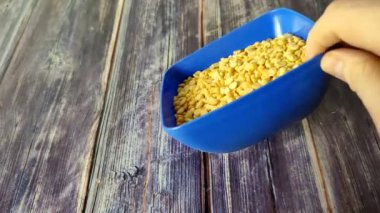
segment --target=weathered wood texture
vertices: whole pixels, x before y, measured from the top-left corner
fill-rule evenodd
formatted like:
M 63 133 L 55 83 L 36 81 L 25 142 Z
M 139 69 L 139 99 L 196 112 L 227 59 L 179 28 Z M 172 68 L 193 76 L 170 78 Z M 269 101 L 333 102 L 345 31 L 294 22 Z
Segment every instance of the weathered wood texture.
M 341 82 L 333 80 L 323 101 L 317 110 L 305 120 L 298 122 L 259 144 L 238 152 L 222 155 L 200 153 L 180 144 L 162 132 L 159 119 L 159 92 L 163 71 L 175 61 L 266 11 L 281 6 L 292 8 L 314 19 L 319 17 L 330 0 L 193 0 L 189 1 L 165 0 L 65 0 L 2 0 L 0 7 L 0 212 L 47 212 L 71 212 L 76 211 L 97 212 L 325 212 L 380 212 L 380 140 L 369 116 L 359 99 Z
M 209 188 L 207 189 L 209 200 L 209 205 L 208 209 L 212 212 L 275 212 L 274 198 L 273 189 L 271 185 L 270 163 L 268 146 L 268 142 L 263 142 L 251 148 L 231 154 L 219 155 L 213 154 L 209 156 L 208 169 L 210 172 L 208 175 L 208 184 Z
M 270 156 L 273 192 L 275 200 L 275 207 L 277 212 L 317 212 L 328 211 L 327 201 L 323 189 L 323 183 L 319 169 L 314 161 L 315 159 L 312 155 L 314 151 L 314 147 L 310 143 L 312 142 L 305 133 L 303 127 L 300 123 L 297 123 L 292 126 L 275 135 L 274 137 L 270 138 L 268 143 Z
M 72 212 L 82 209 L 84 203 L 84 199 L 89 172 L 92 152 L 105 92 L 105 83 L 108 73 L 106 65 L 108 54 L 111 50 L 111 37 L 117 4 L 117 0 L 84 0 L 78 1 L 40 0 L 36 5 L 11 60 L 0 86 L 0 212 Z M 25 7 L 31 7 L 29 1 L 25 1 Z
M 327 209 L 327 202 L 323 192 L 323 183 L 319 169 L 316 163 L 311 161 L 316 158 L 310 157 L 309 152 L 315 152 L 312 142 L 305 136 L 302 123 L 298 122 L 266 141 L 242 151 L 226 155 L 210 155 L 208 164 L 210 172 L 209 181 L 211 202 L 210 207 L 213 212 L 255 212 L 270 212 L 274 211 L 285 212 L 319 212 Z M 204 1 L 204 13 L 205 39 L 206 43 L 242 24 L 266 11 L 284 5 L 277 1 L 254 1 L 242 0 L 238 1 L 226 0 L 218 1 Z M 293 8 L 298 9 L 307 8 L 312 11 L 312 1 L 293 1 Z
M 207 209 L 212 212 L 247 212 L 251 211 L 264 212 L 275 212 L 273 189 L 271 185 L 269 151 L 267 142 L 262 142 L 256 146 L 236 153 L 222 155 L 213 154 L 208 156 L 206 164 L 207 170 L 207 186 L 206 193 L 208 201 Z M 248 20 L 245 14 L 248 9 L 240 1 L 235 1 L 236 5 L 231 5 L 234 1 L 203 1 L 203 23 L 204 41 L 206 44 L 226 33 Z
M 323 175 L 324 189 L 328 203 L 328 210 L 336 212 L 380 212 L 380 171 L 378 166 L 380 163 L 379 137 L 371 120 L 363 105 L 356 95 L 345 85 L 341 82 L 333 79 L 326 95 L 320 106 L 308 119 L 313 142 L 316 149 L 316 159 L 321 171 Z M 294 7 L 303 13 L 315 19 L 320 15 L 327 4 L 330 0 L 316 1 L 310 1 L 306 7 L 298 7 L 294 1 L 290 1 L 282 0 L 285 6 Z
M 346 85 L 336 80 L 332 80 L 328 91 L 319 109 L 310 116 L 309 121 L 321 168 L 326 183 L 326 187 L 331 204 L 331 209 L 335 212 L 380 212 L 380 158 L 379 139 L 369 115 L 356 95 L 352 93 Z
M 87 204 L 86 211 L 105 212 L 201 212 L 204 205 L 203 201 L 202 174 L 202 154 L 179 144 L 163 133 L 160 125 L 159 100 L 159 93 L 163 73 L 170 64 L 200 47 L 198 27 L 198 1 L 157 0 L 153 1 L 143 0 L 125 1 L 124 10 L 111 79 L 109 85 L 99 138 L 97 142 L 96 153 Z
M 0 3 L 0 83 L 2 78 L 2 77 L 17 44 L 27 24 L 34 7 L 37 0 L 2 0 Z

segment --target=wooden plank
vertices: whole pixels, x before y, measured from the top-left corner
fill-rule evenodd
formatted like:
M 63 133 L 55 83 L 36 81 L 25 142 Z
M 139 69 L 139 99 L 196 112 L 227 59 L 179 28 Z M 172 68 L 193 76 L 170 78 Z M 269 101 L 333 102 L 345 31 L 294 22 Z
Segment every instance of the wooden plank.
M 273 189 L 271 185 L 269 151 L 267 142 L 263 142 L 255 146 L 235 153 L 220 155 L 213 154 L 209 155 L 207 165 L 209 171 L 207 185 L 207 194 L 209 198 L 209 208 L 211 212 L 249 212 L 253 211 L 260 212 L 275 212 Z M 265 10 L 264 6 L 270 8 L 267 1 L 260 2 L 257 10 L 250 10 L 243 1 L 204 1 L 204 21 L 203 19 L 205 44 L 217 38 L 259 14 L 261 8 Z
M 0 83 L 10 59 L 19 40 L 27 24 L 30 16 L 35 5 L 38 0 L 5 0 L 0 2 L 0 64 Z
M 271 186 L 270 163 L 268 146 L 268 142 L 261 142 L 255 146 L 241 151 L 222 155 L 213 154 L 209 155 L 208 167 L 210 172 L 209 175 L 208 187 L 210 203 L 209 206 L 210 212 L 275 212 L 275 203 L 272 185 Z
M 296 123 L 291 127 L 275 135 L 269 142 L 269 148 L 273 189 L 275 197 L 275 207 L 278 212 L 324 212 L 328 211 L 328 204 L 324 192 L 319 170 L 312 161 L 315 159 L 310 156 L 310 148 L 308 145 L 308 139 L 304 132 L 303 127 L 300 123 Z
M 210 207 L 213 212 L 225 211 L 252 212 L 272 211 L 287 212 L 315 212 L 328 211 L 328 201 L 323 189 L 323 179 L 318 166 L 312 141 L 309 134 L 305 134 L 302 123 L 299 121 L 266 141 L 242 151 L 222 156 L 214 155 L 209 156 L 209 165 L 210 175 L 209 179 L 211 203 Z M 301 11 L 314 11 L 318 6 L 317 1 L 288 1 L 284 2 L 272 1 L 235 1 L 222 0 L 210 2 L 205 0 L 205 25 L 205 39 L 206 43 L 265 12 L 276 7 L 285 6 Z
M 313 113 L 309 120 L 312 135 L 320 162 L 320 166 L 324 176 L 326 188 L 331 203 L 331 207 L 334 212 L 380 212 L 380 170 L 377 168 L 380 163 L 379 137 L 377 134 L 371 119 L 358 98 L 349 88 L 342 83 L 336 80 L 332 80 L 328 91 L 323 102 L 317 111 Z
M 262 142 L 256 146 L 237 152 L 229 154 L 212 154 L 208 156 L 206 164 L 208 173 L 207 178 L 207 189 L 208 211 L 213 212 L 274 212 L 274 196 L 271 184 L 270 173 L 269 151 L 267 142 Z M 246 14 L 248 11 L 242 1 L 229 1 L 215 0 L 213 1 L 203 1 L 203 10 L 204 42 L 207 43 L 217 38 L 243 23 L 249 19 L 257 15 L 255 10 L 250 10 L 253 14 L 247 18 Z
M 377 169 L 380 162 L 379 141 L 379 137 L 369 116 L 359 99 L 343 83 L 336 80 L 332 80 L 328 91 L 318 110 L 309 117 L 307 125 L 305 129 L 310 135 L 316 155 L 316 160 L 322 174 L 324 193 L 326 193 L 328 209 L 335 212 L 378 212 L 380 207 L 380 171 Z M 315 19 L 320 16 L 324 9 L 330 1 L 328 0 L 312 2 L 303 6 L 299 5 L 299 1 L 287 1 L 283 0 L 284 5 L 292 7 L 305 14 Z
M 186 147 L 168 137 L 162 130 L 160 122 L 159 101 L 159 94 L 163 71 L 176 60 L 197 49 L 200 45 L 198 28 L 198 1 L 178 1 L 174 0 L 166 1 L 161 0 L 147 1 L 134 0 L 125 2 L 124 10 L 111 79 L 110 80 L 106 104 L 95 154 L 95 158 L 86 208 L 86 212 L 200 212 L 204 207 L 202 181 L 202 154 Z
M 92 152 L 93 148 L 101 110 L 103 105 L 108 68 L 111 59 L 112 47 L 111 36 L 118 4 L 116 0 L 84 0 L 78 1 L 40 0 L 36 6 L 27 26 L 11 60 L 0 87 L 0 210 L 7 212 L 69 212 L 80 211 L 83 207 L 89 173 Z
M 281 194 L 276 201 L 276 205 L 279 210 L 286 211 L 290 209 L 293 211 L 297 210 L 304 212 L 331 212 L 331 206 L 329 198 L 325 189 L 325 183 L 323 173 L 320 169 L 319 162 L 307 120 L 303 120 L 302 125 L 296 125 L 298 131 L 284 131 L 281 139 L 286 141 L 284 146 L 277 147 L 281 154 L 274 152 L 271 156 L 273 168 L 273 176 L 277 173 L 278 178 L 273 177 L 274 183 L 274 188 Z M 289 1 L 284 0 L 280 0 L 278 5 L 295 10 L 313 19 L 317 19 L 327 4 L 326 0 Z M 272 147 L 272 145 L 275 147 L 279 142 L 270 143 L 271 151 L 277 149 Z M 292 171 L 287 174 L 283 172 L 283 168 Z M 294 138 L 300 138 L 295 141 Z

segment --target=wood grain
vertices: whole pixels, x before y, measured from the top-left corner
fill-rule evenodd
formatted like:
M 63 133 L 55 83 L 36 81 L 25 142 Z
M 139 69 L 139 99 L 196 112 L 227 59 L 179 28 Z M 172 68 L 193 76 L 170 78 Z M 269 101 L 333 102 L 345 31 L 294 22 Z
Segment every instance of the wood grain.
M 97 143 L 95 159 L 86 209 L 87 212 L 200 212 L 204 207 L 202 181 L 202 154 L 181 145 L 166 135 L 161 128 L 159 108 L 159 94 L 162 75 L 169 65 L 180 58 L 197 49 L 200 45 L 198 21 L 198 1 L 165 1 L 161 0 L 151 1 L 134 0 L 125 2 L 124 10 L 114 63 L 106 101 L 106 105 L 102 119 L 100 133 Z
M 314 165 L 310 156 L 307 143 L 307 137 L 304 132 L 303 127 L 299 122 L 289 128 L 277 134 L 268 141 L 269 147 L 273 192 L 275 196 L 275 205 L 277 212 L 317 212 L 328 211 L 328 207 L 324 192 L 322 189 L 323 185 L 317 179 L 320 175 L 318 169 L 313 167 Z
M 9 61 L 20 38 L 24 31 L 37 0 L 4 0 L 0 2 L 0 64 L 0 83 L 2 79 L 7 66 L 9 65 Z
M 69 212 L 80 211 L 83 206 L 87 180 L 89 171 L 89 166 L 105 92 L 104 78 L 108 75 L 106 67 L 111 37 L 117 4 L 117 0 L 88 0 L 78 1 L 40 0 L 36 5 L 11 60 L 0 86 L 0 210 L 6 212 L 23 212 L 27 211 L 38 212 Z
M 201 153 L 181 145 L 163 132 L 160 125 L 159 94 L 163 71 L 177 60 L 255 17 L 275 7 L 289 7 L 316 20 L 330 0 L 192 0 L 188 1 L 166 0 L 71 0 L 67 1 L 51 0 L 1 0 L 0 8 L 0 212 L 184 212 L 380 212 L 380 139 L 368 114 L 357 96 L 343 83 L 333 79 L 322 103 L 313 114 L 301 122 L 297 122 L 265 141 L 241 151 L 222 155 Z
M 271 183 L 270 164 L 268 145 L 268 142 L 262 142 L 253 147 L 237 152 L 223 155 L 211 154 L 209 157 L 209 189 L 208 187 L 210 200 L 209 208 L 210 212 L 276 212 L 275 200 Z
M 331 203 L 331 207 L 334 212 L 380 212 L 380 171 L 378 166 L 380 163 L 379 137 L 377 134 L 371 119 L 358 98 L 346 85 L 336 80 L 332 80 L 328 91 L 319 109 L 310 116 L 309 120 L 311 132 L 313 137 L 321 167 L 325 179 L 327 192 Z
M 269 151 L 267 142 L 263 142 L 258 145 L 242 151 L 229 154 L 213 154 L 208 156 L 206 164 L 209 172 L 208 177 L 206 194 L 209 200 L 208 209 L 211 212 L 275 212 L 273 188 L 271 184 L 270 169 Z M 254 10 L 249 10 L 242 1 L 229 1 L 216 0 L 212 1 L 203 1 L 203 10 L 204 42 L 207 43 L 217 38 L 243 23 L 256 14 Z M 247 17 L 248 10 L 253 13 L 251 17 Z M 263 10 L 266 9 L 259 7 Z

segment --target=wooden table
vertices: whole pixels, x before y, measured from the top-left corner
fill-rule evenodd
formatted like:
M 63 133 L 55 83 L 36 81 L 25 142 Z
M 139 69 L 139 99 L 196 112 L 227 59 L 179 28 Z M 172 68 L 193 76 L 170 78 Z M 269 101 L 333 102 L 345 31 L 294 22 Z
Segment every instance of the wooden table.
M 380 212 L 380 141 L 370 118 L 359 99 L 343 83 L 333 80 L 322 103 L 312 115 L 258 144 L 242 151 L 223 155 L 201 153 L 184 146 L 171 138 L 160 128 L 159 91 L 163 72 L 174 62 L 260 14 L 276 7 L 289 7 L 316 19 L 328 4 L 327 0 L 146 0 L 0 0 L 0 212 L 73 212 L 77 211 L 114 212 L 344 212 Z

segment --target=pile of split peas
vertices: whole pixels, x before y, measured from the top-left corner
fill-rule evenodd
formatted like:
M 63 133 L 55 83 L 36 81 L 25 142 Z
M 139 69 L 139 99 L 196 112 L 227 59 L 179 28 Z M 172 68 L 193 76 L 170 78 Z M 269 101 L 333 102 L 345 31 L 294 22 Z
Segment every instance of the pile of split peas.
M 176 122 L 180 125 L 225 105 L 254 90 L 255 90 L 300 65 L 304 60 L 304 55 L 305 41 L 300 38 L 290 34 L 285 35 L 255 43 L 242 50 L 233 51 L 233 54 L 226 58 L 222 58 L 219 62 L 213 64 L 205 70 L 196 72 L 190 77 L 180 84 L 177 91 L 178 95 L 174 97 L 174 103 Z

